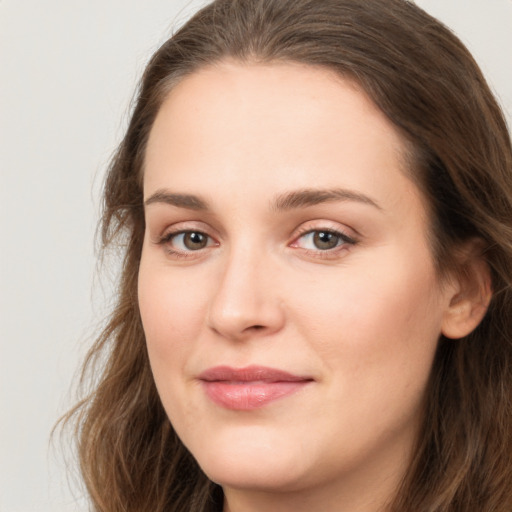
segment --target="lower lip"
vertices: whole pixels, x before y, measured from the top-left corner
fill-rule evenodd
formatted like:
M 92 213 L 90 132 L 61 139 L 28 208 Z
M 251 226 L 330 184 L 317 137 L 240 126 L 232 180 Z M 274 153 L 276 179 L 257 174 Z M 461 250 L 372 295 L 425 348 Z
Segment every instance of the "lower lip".
M 207 381 L 203 381 L 203 386 L 207 395 L 214 403 L 225 408 L 235 410 L 251 410 L 260 408 L 276 400 L 286 397 L 295 393 L 304 387 L 312 381 L 254 382 Z

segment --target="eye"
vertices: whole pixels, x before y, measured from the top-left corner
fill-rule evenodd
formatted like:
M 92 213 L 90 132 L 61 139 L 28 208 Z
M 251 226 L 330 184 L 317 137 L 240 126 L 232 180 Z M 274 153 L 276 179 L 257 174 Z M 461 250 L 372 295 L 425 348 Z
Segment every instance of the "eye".
M 212 245 L 213 241 L 208 235 L 199 231 L 182 231 L 175 233 L 170 233 L 162 238 L 160 242 L 167 245 L 171 251 L 181 252 L 182 253 L 201 250 Z
M 327 251 L 335 249 L 346 244 L 354 245 L 356 241 L 343 233 L 334 230 L 326 229 L 318 229 L 309 231 L 300 236 L 292 245 L 294 247 L 298 247 L 309 250 L 320 251 Z

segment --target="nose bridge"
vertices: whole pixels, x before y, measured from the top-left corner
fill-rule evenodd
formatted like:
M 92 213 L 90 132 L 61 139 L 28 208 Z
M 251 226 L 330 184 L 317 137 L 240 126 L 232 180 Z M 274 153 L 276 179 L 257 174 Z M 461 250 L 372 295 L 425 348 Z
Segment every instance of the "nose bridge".
M 268 334 L 279 329 L 283 321 L 283 315 L 278 297 L 278 291 L 272 284 L 276 273 L 271 256 L 263 250 L 261 245 L 245 239 L 232 246 L 224 256 L 223 267 L 219 278 L 218 287 L 211 300 L 208 318 L 209 326 L 218 333 L 225 337 L 234 339 L 246 336 L 255 332 Z

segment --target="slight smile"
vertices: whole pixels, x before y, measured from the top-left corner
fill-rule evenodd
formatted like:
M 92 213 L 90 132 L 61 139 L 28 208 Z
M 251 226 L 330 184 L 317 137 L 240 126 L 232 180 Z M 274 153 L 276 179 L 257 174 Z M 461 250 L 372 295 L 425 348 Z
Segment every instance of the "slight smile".
M 278 399 L 286 397 L 302 389 L 313 381 L 312 377 L 297 376 L 281 370 L 259 366 L 250 366 L 237 369 L 226 366 L 215 366 L 199 374 L 199 378 L 208 397 L 216 404 L 227 409 L 245 411 L 260 408 Z

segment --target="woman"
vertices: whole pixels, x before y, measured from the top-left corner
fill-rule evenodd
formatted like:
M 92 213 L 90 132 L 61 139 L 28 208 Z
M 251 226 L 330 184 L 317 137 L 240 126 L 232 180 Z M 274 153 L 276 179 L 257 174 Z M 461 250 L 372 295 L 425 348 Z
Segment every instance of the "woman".
M 512 302 L 512 149 L 503 116 L 470 54 L 449 31 L 413 4 L 400 0 L 219 0 L 204 8 L 156 52 L 146 70 L 130 124 L 107 175 L 102 233 L 105 247 L 120 240 L 127 244 L 116 309 L 88 359 L 88 365 L 104 352 L 108 357 L 93 393 L 75 409 L 82 472 L 96 511 L 304 510 L 342 511 L 509 511 L 512 507 Z

